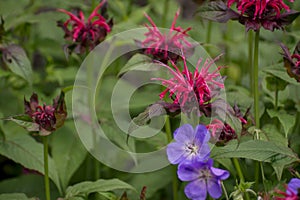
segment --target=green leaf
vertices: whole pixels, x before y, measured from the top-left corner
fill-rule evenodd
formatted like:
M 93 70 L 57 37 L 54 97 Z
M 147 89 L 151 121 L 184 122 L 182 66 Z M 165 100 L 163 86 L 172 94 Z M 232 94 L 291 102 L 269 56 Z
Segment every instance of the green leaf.
M 7 67 L 14 73 L 20 76 L 26 80 L 31 86 L 32 83 L 32 69 L 30 61 L 27 56 L 25 52 L 22 47 L 18 46 L 19 45 L 12 44 L 2 49 L 3 56 L 3 60 Z
M 29 200 L 32 198 L 28 198 L 25 194 L 21 193 L 9 193 L 5 194 L 0 194 L 0 200 Z
M 31 197 L 35 196 L 36 197 L 44 197 L 45 195 L 45 190 L 43 186 L 44 184 L 44 177 L 39 174 L 25 174 L 27 175 L 22 175 L 15 178 L 6 179 L 1 181 L 0 184 L 0 194 L 5 193 L 24 193 Z M 57 191 L 56 187 L 53 182 L 50 182 L 50 187 L 51 197 L 56 200 L 59 196 L 58 189 Z
M 280 111 L 275 110 L 267 109 L 267 112 L 271 118 L 276 117 L 278 118 L 280 122 L 283 127 L 285 134 L 286 139 L 288 135 L 288 134 L 290 130 L 294 125 L 296 121 L 296 119 L 293 115 L 289 114 L 284 110 L 278 110 Z
M 22 133 L 15 133 L 14 135 L 10 134 L 6 134 L 6 140 L 0 140 L 0 154 L 16 162 L 29 169 L 35 170 L 43 174 L 44 174 L 44 168 L 43 149 L 43 145 L 34 140 L 30 135 Z M 56 167 L 51 157 L 49 157 L 49 175 L 60 191 L 60 185 L 57 172 Z
M 267 67 L 262 70 L 264 73 L 272 75 L 278 78 L 287 82 L 288 83 L 296 85 L 299 85 L 296 80 L 290 77 L 289 76 L 284 66 L 284 63 L 282 62 L 268 67 Z
M 80 140 L 77 136 L 74 125 L 69 122 L 62 127 L 56 131 L 51 135 L 52 139 L 51 142 L 52 152 L 52 156 L 57 168 L 57 172 L 60 179 L 63 190 L 67 188 L 69 182 L 72 176 L 83 162 L 87 154 L 86 150 L 83 146 Z
M 139 54 L 136 54 L 132 57 L 130 59 L 121 70 L 118 75 L 119 76 L 123 74 L 128 71 L 132 70 L 147 71 L 151 71 L 158 70 L 160 66 L 159 64 L 153 62 L 153 60 L 149 57 L 145 55 L 141 54 L 137 53 Z
M 264 134 L 260 134 L 260 139 L 263 140 L 267 141 L 271 141 L 278 145 L 282 145 L 288 147 L 288 139 L 283 136 L 283 135 L 274 124 L 265 124 L 262 129 L 262 133 Z
M 244 158 L 251 159 L 263 162 L 268 162 L 277 165 L 283 164 L 287 165 L 291 163 L 299 160 L 298 156 L 289 148 L 281 145 L 277 145 L 271 141 L 251 140 L 245 142 L 237 143 L 237 141 L 233 140 L 224 147 L 216 147 L 212 149 L 211 156 L 213 159 L 226 158 Z
M 273 91 L 281 91 L 285 89 L 288 84 L 289 83 L 285 81 L 280 78 L 273 76 L 267 76 L 266 79 L 267 85 L 266 85 L 268 90 Z
M 39 125 L 31 121 L 33 120 L 27 115 L 15 115 L 17 116 L 13 116 L 6 118 L 3 119 L 6 120 L 11 121 L 13 122 L 30 132 L 33 131 L 39 131 Z
M 70 199 L 73 197 L 82 196 L 86 196 L 92 193 L 98 192 L 106 192 L 115 190 L 120 189 L 124 190 L 127 189 L 131 190 L 135 190 L 132 186 L 118 179 L 111 179 L 103 180 L 105 179 L 101 179 L 94 182 L 92 182 L 88 181 L 79 183 L 73 186 L 68 187 L 66 191 L 66 199 Z

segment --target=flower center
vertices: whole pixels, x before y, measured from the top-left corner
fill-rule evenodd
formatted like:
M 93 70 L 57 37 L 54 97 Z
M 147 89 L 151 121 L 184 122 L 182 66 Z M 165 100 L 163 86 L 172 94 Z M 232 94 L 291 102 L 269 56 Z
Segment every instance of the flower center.
M 199 178 L 202 179 L 207 180 L 213 177 L 211 173 L 210 169 L 206 168 L 204 169 L 199 171 L 200 175 Z
M 38 124 L 43 128 L 47 130 L 51 130 L 55 127 L 52 127 L 55 125 L 56 119 L 54 115 L 54 108 L 51 106 L 46 106 L 45 104 L 42 108 L 42 106 L 38 106 L 36 111 L 37 112 L 33 113 L 34 121 Z
M 191 144 L 187 144 L 185 150 L 186 148 L 186 151 L 190 154 L 196 154 L 194 155 L 198 154 L 199 147 L 193 143 Z

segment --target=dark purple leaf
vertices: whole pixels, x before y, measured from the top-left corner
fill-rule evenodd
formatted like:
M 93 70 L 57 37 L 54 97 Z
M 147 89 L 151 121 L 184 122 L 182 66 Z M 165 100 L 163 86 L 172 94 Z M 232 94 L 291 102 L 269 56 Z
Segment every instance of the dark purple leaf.
M 226 23 L 229 20 L 238 20 L 239 18 L 239 14 L 233 10 L 227 7 L 227 5 L 222 1 L 209 1 L 209 2 L 200 7 L 199 11 L 198 9 L 198 14 L 203 18 L 210 20 L 215 21 L 222 23 Z

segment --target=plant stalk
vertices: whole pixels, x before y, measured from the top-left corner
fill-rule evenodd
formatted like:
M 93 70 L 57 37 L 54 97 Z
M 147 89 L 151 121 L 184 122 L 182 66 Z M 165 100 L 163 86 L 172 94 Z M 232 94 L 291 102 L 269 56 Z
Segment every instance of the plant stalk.
M 249 31 L 248 34 L 248 55 L 249 71 L 248 69 L 250 81 L 251 94 L 252 96 L 254 92 L 253 90 L 254 86 L 253 71 L 253 31 Z
M 178 200 L 178 181 L 177 174 L 175 166 L 173 166 L 173 172 L 174 170 L 173 175 L 172 184 L 173 196 L 173 200 Z M 167 137 L 168 142 L 169 144 L 172 140 L 172 132 L 171 127 L 170 120 L 168 116 L 166 116 L 165 126 L 165 130 Z
M 259 111 L 259 90 L 258 81 L 259 83 L 258 76 L 258 65 L 259 47 L 259 30 L 258 30 L 255 35 L 254 53 L 254 59 L 253 66 L 254 64 L 253 71 L 253 77 L 254 85 L 253 83 L 254 97 L 254 104 L 255 122 L 256 128 L 260 128 Z
M 162 24 L 161 24 L 164 29 L 166 26 L 167 19 L 169 7 L 169 0 L 165 0 L 164 3 L 164 12 L 162 18 Z
M 48 170 L 49 172 L 48 165 L 48 138 L 47 136 L 43 136 L 44 155 L 44 178 L 45 190 L 46 200 L 51 200 L 50 193 L 49 174 L 48 176 L 49 173 Z

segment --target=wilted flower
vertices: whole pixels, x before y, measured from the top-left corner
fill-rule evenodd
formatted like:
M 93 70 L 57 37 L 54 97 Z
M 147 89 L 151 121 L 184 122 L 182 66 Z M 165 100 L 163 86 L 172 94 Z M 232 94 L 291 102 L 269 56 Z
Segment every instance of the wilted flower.
M 229 142 L 230 140 L 237 139 L 237 134 L 236 132 L 229 124 L 218 119 L 214 119 L 211 123 L 206 126 L 207 128 L 210 132 L 213 139 L 219 144 L 223 144 Z M 244 127 L 248 124 L 249 120 L 248 117 L 250 109 L 249 107 L 244 115 L 243 116 L 237 105 L 233 105 L 235 106 L 231 110 L 231 106 L 229 109 L 228 107 L 228 113 L 231 113 L 232 117 L 236 117 L 240 122 L 242 127 L 242 131 L 241 135 L 245 134 L 246 127 Z
M 107 21 L 107 20 L 103 15 L 104 13 L 99 14 L 98 12 L 101 7 L 106 3 L 106 0 L 103 0 L 93 11 L 86 21 L 83 13 L 80 9 L 76 15 L 63 9 L 58 9 L 58 11 L 62 12 L 69 15 L 70 19 L 63 23 L 64 22 L 59 21 L 58 26 L 62 27 L 65 33 L 65 38 L 75 43 L 67 47 L 74 49 L 76 53 L 85 53 L 86 49 L 91 50 L 97 45 L 104 40 L 106 36 L 111 30 L 113 24 L 111 20 Z
M 175 62 L 181 57 L 179 56 L 183 54 L 187 55 L 192 53 L 194 46 L 186 40 L 188 36 L 187 32 L 192 29 L 190 27 L 184 30 L 180 26 L 176 27 L 176 21 L 180 13 L 179 9 L 176 13 L 173 21 L 171 27 L 167 33 L 162 33 L 158 28 L 151 18 L 146 14 L 145 15 L 151 24 L 151 26 L 145 24 L 149 32 L 145 33 L 146 39 L 143 41 L 137 41 L 138 45 L 142 48 L 146 49 L 145 53 L 153 56 L 153 58 L 162 62 L 166 63 L 170 60 Z
M 33 130 L 35 131 L 39 131 L 39 134 L 44 136 L 49 134 L 54 131 L 58 128 L 62 126 L 65 120 L 67 115 L 65 102 L 64 99 L 64 93 L 63 93 L 59 96 L 53 100 L 53 105 L 39 105 L 38 96 L 34 92 L 30 98 L 30 102 L 28 101 L 24 98 L 25 112 L 32 120 L 36 125 L 37 123 L 37 130 Z
M 279 200 L 298 200 L 300 199 L 299 197 L 300 183 L 300 179 L 296 178 L 292 178 L 294 179 L 291 179 L 286 188 L 286 192 L 281 191 L 277 191 L 277 193 L 282 195 L 285 197 L 277 197 L 274 199 Z
M 292 10 L 281 0 L 228 0 L 227 5 L 221 1 L 213 1 L 209 3 L 201 9 L 200 14 L 201 16 L 210 20 L 221 22 L 221 23 L 226 22 L 231 19 L 232 20 L 238 20 L 241 24 L 245 25 L 247 31 L 251 29 L 258 31 L 262 27 L 268 30 L 273 31 L 276 29 L 283 29 L 287 25 L 291 24 L 297 17 L 300 13 L 296 11 Z M 230 8 L 233 3 L 237 3 L 236 4 L 237 11 Z M 213 13 L 210 15 L 206 13 Z M 288 1 L 293 2 L 293 0 Z
M 298 81 L 296 82 L 300 82 L 300 53 L 298 49 L 299 47 L 300 49 L 300 41 L 297 45 L 295 50 L 292 56 L 288 49 L 285 45 L 281 44 L 280 45 L 283 50 L 284 61 L 284 65 L 287 71 L 287 72 L 291 78 L 294 78 Z
M 151 80 L 158 80 L 162 81 L 162 85 L 166 86 L 168 88 L 159 95 L 162 100 L 169 91 L 169 97 L 172 98 L 175 104 L 180 104 L 183 112 L 188 113 L 195 110 L 195 105 L 202 112 L 208 109 L 207 107 L 212 99 L 212 98 L 216 96 L 221 88 L 224 88 L 223 79 L 219 73 L 220 67 L 213 71 L 214 72 L 209 72 L 210 67 L 213 65 L 217 58 L 213 60 L 207 59 L 200 70 L 200 64 L 202 63 L 202 59 L 199 60 L 196 67 L 194 73 L 190 72 L 187 66 L 185 58 L 183 58 L 184 66 L 184 70 L 181 72 L 174 62 L 171 62 L 174 68 L 173 69 L 167 65 L 163 64 L 161 65 L 169 70 L 173 77 L 168 80 L 161 78 L 154 78 Z
M 228 171 L 222 169 L 214 168 L 212 159 L 208 159 L 208 160 L 204 162 L 188 163 L 183 163 L 179 165 L 177 173 L 180 180 L 185 181 L 191 181 L 185 188 L 185 193 L 187 197 L 193 200 L 205 200 L 207 196 L 207 191 L 211 197 L 215 199 L 220 198 L 222 194 L 221 181 L 227 179 L 230 175 Z
M 167 154 L 169 161 L 173 164 L 183 163 L 184 162 L 189 161 L 193 162 L 198 161 L 202 161 L 208 158 L 210 152 L 210 148 L 208 144 L 209 138 L 210 140 L 210 135 L 206 127 L 202 125 L 198 125 L 195 129 L 189 124 L 185 124 L 177 129 L 174 133 L 175 142 L 170 143 L 167 147 Z

